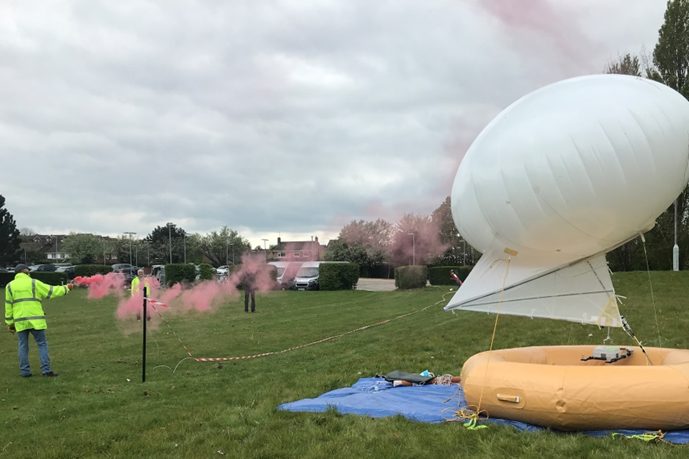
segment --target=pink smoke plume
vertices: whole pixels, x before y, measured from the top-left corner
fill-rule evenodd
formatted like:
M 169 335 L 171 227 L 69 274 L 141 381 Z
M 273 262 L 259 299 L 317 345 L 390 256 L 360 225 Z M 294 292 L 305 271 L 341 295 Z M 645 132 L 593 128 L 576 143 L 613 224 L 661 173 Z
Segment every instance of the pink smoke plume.
M 435 258 L 442 255 L 449 246 L 441 242 L 439 235 L 439 224 L 435 222 L 429 217 L 424 217 L 408 214 L 403 217 L 397 225 L 397 230 L 392 239 L 389 251 L 390 260 L 395 264 L 405 265 L 414 263 L 418 265 L 430 263 Z
M 520 46 L 534 53 L 534 44 L 552 43 L 556 46 L 561 56 L 560 62 L 565 66 L 569 66 L 574 70 L 578 69 L 576 64 L 586 63 L 590 51 L 595 45 L 578 24 L 576 14 L 577 10 L 570 7 L 564 2 L 556 2 L 545 0 L 523 0 L 518 2 L 502 0 L 482 0 L 478 4 L 509 29 L 510 36 L 513 46 Z
M 316 237 L 316 240 L 301 242 L 284 242 L 284 255 L 281 259 L 281 261 L 292 262 L 316 261 L 322 258 L 325 250 L 320 244 L 320 243 Z M 301 255 L 299 257 L 295 256 L 297 252 Z
M 88 287 L 88 299 L 100 299 L 112 293 L 117 293 L 121 292 L 124 285 L 124 275 L 120 273 L 107 273 L 106 275 L 98 274 L 89 277 L 77 276 L 73 279 L 75 285 Z
M 162 315 L 167 313 L 178 314 L 194 311 L 199 312 L 214 312 L 222 302 L 237 295 L 239 286 L 251 278 L 255 289 L 260 292 L 270 291 L 276 286 L 270 274 L 271 267 L 266 264 L 263 256 L 247 254 L 242 257 L 240 269 L 223 282 L 218 282 L 214 280 L 203 281 L 190 288 L 186 289 L 180 284 L 176 284 L 165 290 L 161 290 L 157 283 L 151 282 L 151 288 L 148 312 L 149 319 L 154 328 L 159 324 Z M 141 318 L 143 305 L 143 294 L 139 293 L 128 298 L 124 298 L 120 301 L 116 313 L 116 317 L 121 320 L 130 320 L 134 318 Z
M 116 312 L 116 317 L 123 319 L 136 316 L 140 318 L 143 306 L 144 290 L 142 289 L 146 288 L 147 298 L 148 296 L 150 305 L 160 302 L 157 298 L 160 296 L 160 284 L 157 278 L 149 276 L 144 276 L 140 282 L 138 292 L 135 292 L 127 298 L 122 298 L 119 303 Z M 153 306 L 149 308 L 149 313 Z
M 265 259 L 262 255 L 252 254 L 246 254 L 242 256 L 242 263 L 239 270 L 231 275 L 228 280 L 229 284 L 235 290 L 242 285 L 248 280 L 252 282 L 256 291 L 263 292 L 269 291 L 275 288 L 275 283 L 270 274 L 273 267 L 266 264 Z

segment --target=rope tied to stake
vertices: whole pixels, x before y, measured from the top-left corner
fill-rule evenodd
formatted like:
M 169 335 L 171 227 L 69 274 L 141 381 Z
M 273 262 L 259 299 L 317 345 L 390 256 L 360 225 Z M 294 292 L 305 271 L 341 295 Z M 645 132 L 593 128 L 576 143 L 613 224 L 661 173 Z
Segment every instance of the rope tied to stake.
M 647 432 L 639 434 L 626 434 L 615 432 L 611 434 L 612 438 L 622 437 L 623 438 L 635 439 L 640 440 L 646 442 L 664 442 L 669 443 L 664 439 L 665 433 L 659 430 L 655 432 Z

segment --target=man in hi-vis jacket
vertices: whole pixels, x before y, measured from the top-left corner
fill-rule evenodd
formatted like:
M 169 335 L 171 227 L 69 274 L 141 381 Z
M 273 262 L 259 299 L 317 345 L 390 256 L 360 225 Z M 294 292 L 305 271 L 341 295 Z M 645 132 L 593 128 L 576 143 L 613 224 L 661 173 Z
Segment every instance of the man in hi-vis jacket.
M 71 283 L 64 286 L 52 286 L 30 277 L 28 265 L 20 264 L 15 267 L 15 278 L 5 287 L 5 323 L 10 331 L 17 334 L 20 377 L 32 377 L 29 361 L 29 334 L 33 335 L 38 348 L 42 375 L 49 377 L 59 376 L 51 368 L 46 335 L 47 324 L 41 300 L 54 298 L 65 295 L 74 287 Z

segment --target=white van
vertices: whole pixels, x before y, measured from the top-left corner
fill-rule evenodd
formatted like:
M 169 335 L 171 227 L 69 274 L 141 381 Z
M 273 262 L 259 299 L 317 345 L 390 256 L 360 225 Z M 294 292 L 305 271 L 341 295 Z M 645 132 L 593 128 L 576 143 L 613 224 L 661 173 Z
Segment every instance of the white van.
M 293 285 L 294 279 L 298 270 L 303 263 L 297 262 L 277 261 L 267 262 L 276 268 L 277 272 L 277 277 L 276 279 L 278 288 L 285 289 L 290 289 Z
M 318 261 L 311 262 L 304 262 L 298 270 L 294 279 L 294 288 L 298 290 L 319 290 L 319 267 L 322 262 Z

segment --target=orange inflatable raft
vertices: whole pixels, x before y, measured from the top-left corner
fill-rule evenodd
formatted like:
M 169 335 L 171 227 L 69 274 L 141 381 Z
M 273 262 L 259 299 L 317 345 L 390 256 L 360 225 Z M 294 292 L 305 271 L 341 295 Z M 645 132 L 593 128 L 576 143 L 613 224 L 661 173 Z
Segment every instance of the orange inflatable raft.
M 466 399 L 471 408 L 479 407 L 491 417 L 511 419 L 562 430 L 631 429 L 667 430 L 689 428 L 689 349 L 646 348 L 649 360 L 639 348 L 630 346 L 623 348 L 632 354 L 610 363 L 590 358 L 601 346 L 584 346 L 551 346 L 516 348 L 483 352 L 470 357 L 462 367 L 461 377 Z

